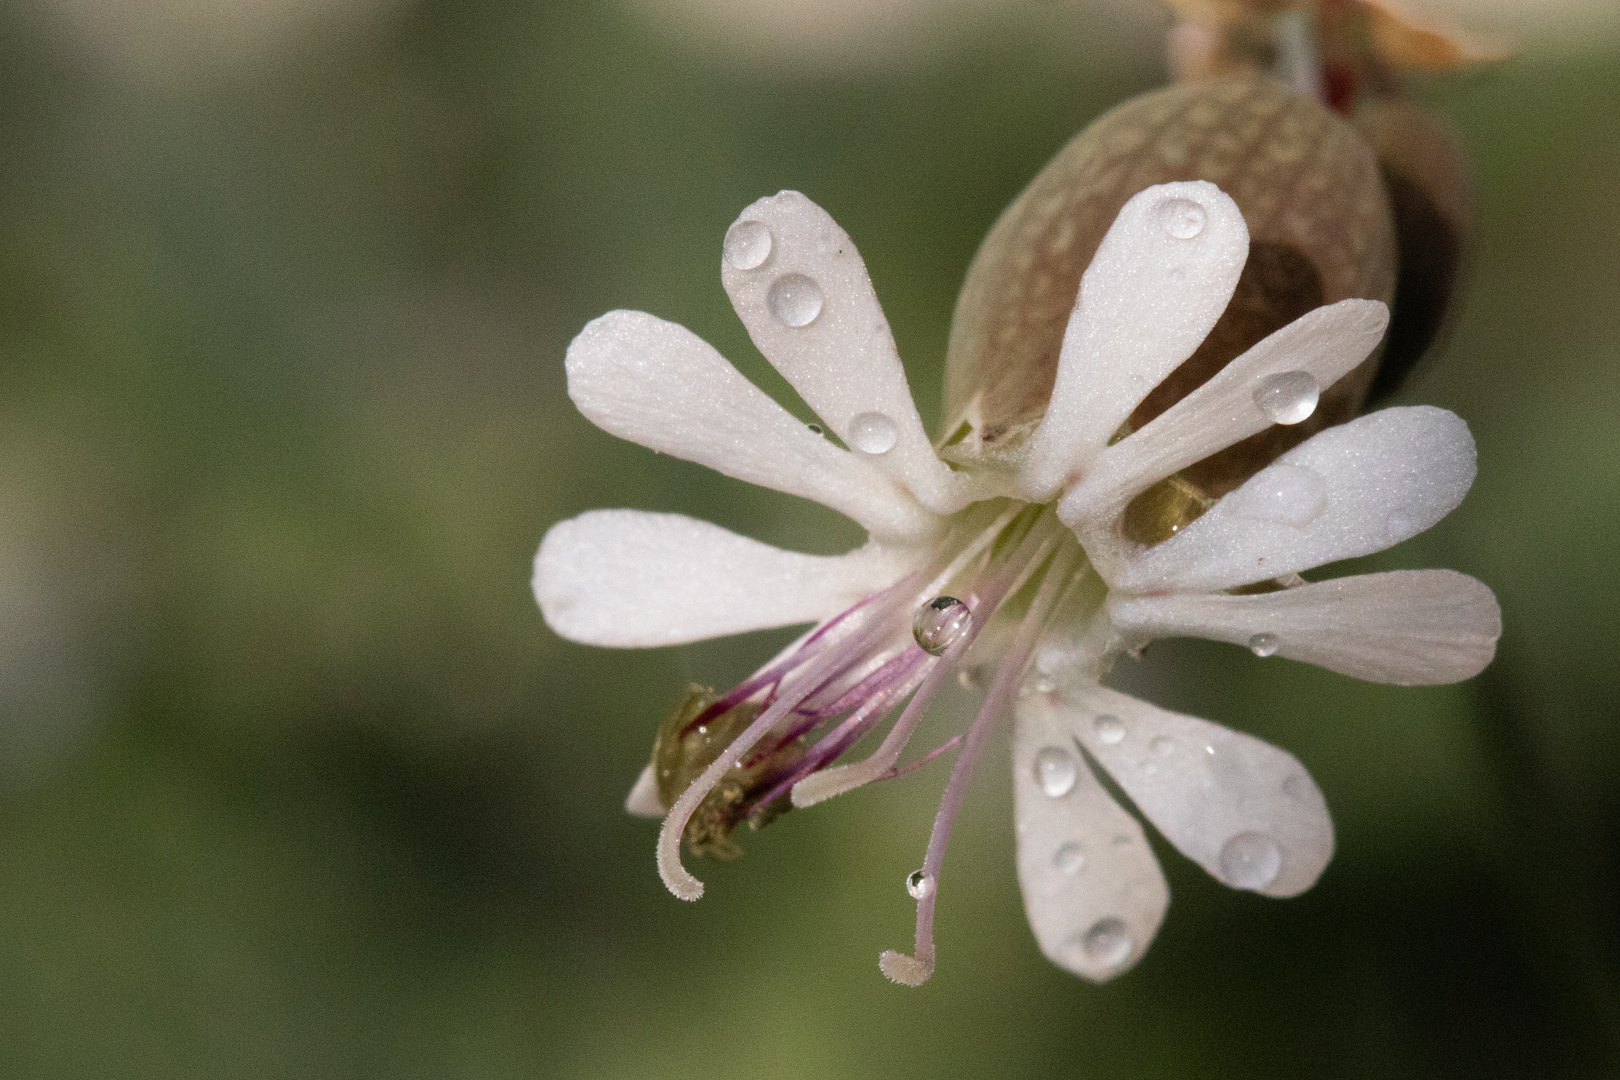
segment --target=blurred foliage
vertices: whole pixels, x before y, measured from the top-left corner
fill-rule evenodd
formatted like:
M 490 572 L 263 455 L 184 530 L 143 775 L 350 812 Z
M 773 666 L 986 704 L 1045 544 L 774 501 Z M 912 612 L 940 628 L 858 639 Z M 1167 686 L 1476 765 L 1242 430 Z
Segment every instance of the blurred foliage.
M 988 764 L 954 843 L 942 895 L 939 975 L 919 992 L 889 986 L 876 971 L 879 950 L 909 945 L 913 907 L 901 883 L 920 858 L 942 773 L 928 770 L 775 824 L 691 906 L 670 899 L 652 869 L 653 829 L 620 810 L 660 718 L 690 679 L 717 685 L 746 673 L 783 635 L 621 655 L 562 643 L 541 624 L 526 585 L 534 547 L 551 522 L 599 504 L 682 510 L 777 543 L 831 553 L 856 539 L 846 522 L 606 437 L 572 411 L 560 363 L 570 335 L 602 310 L 639 307 L 688 325 L 801 411 L 749 344 L 718 287 L 718 239 L 740 207 L 789 186 L 825 205 L 862 246 L 926 415 L 932 415 L 954 290 L 983 230 L 1045 158 L 1094 114 L 1160 80 L 1155 46 L 1051 4 L 1014 4 L 946 47 L 888 68 L 779 79 L 689 50 L 614 5 L 479 2 L 401 4 L 244 60 L 155 77 L 121 73 L 31 5 L 0 6 L 0 1075 L 25 1077 L 1013 1076 L 1596 1077 L 1620 1070 L 1620 747 L 1616 527 L 1620 525 L 1620 135 L 1620 46 L 1524 57 L 1493 72 L 1420 86 L 1477 156 L 1481 228 L 1467 303 L 1448 349 L 1405 395 L 1458 410 L 1479 439 L 1481 477 L 1461 511 L 1372 566 L 1457 566 L 1496 587 L 1508 622 L 1497 664 L 1469 685 L 1413 690 L 1372 686 L 1211 644 L 1163 642 L 1117 681 L 1290 747 L 1313 771 L 1337 815 L 1339 855 L 1316 890 L 1287 904 L 1224 890 L 1166 848 L 1174 899 L 1163 935 L 1137 971 L 1098 989 L 1046 965 L 1029 938 L 1014 878 L 1005 754 Z

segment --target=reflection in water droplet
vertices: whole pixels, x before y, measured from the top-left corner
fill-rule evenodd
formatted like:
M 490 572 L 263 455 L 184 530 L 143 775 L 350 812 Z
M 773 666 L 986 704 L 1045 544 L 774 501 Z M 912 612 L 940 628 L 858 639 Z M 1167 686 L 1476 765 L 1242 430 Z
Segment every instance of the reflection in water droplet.
M 814 321 L 821 312 L 823 305 L 823 294 L 819 285 L 810 277 L 796 273 L 788 273 L 773 281 L 767 293 L 767 305 L 773 316 L 786 326 L 794 328 L 802 328 Z
M 1235 494 L 1237 501 L 1234 511 L 1244 517 L 1257 520 L 1274 521 L 1298 527 L 1308 524 L 1323 512 L 1327 504 L 1327 483 L 1320 475 L 1306 468 L 1284 464 L 1274 464 L 1257 475 Z
M 934 656 L 940 656 L 969 632 L 972 625 L 972 614 L 967 604 L 951 596 L 939 596 L 920 607 L 914 616 L 913 627 L 914 640 L 926 652 Z
M 1057 747 L 1045 747 L 1036 754 L 1034 765 L 1034 779 L 1048 797 L 1057 798 L 1068 794 L 1075 785 L 1077 777 L 1077 764 L 1072 753 Z
M 1124 739 L 1126 732 L 1124 723 L 1116 716 L 1109 714 L 1104 714 L 1097 717 L 1094 723 L 1095 732 L 1099 741 L 1106 745 L 1116 745 Z
M 1221 877 L 1227 884 L 1237 888 L 1256 890 L 1269 886 L 1277 877 L 1281 866 L 1281 851 L 1275 840 L 1262 832 L 1246 831 L 1232 836 L 1223 846 L 1219 854 Z
M 1277 636 L 1269 633 L 1257 633 L 1249 638 L 1248 645 L 1251 651 L 1258 657 L 1265 658 L 1274 655 L 1280 647 L 1280 641 Z
M 1116 967 L 1128 958 L 1132 950 L 1132 942 L 1126 925 L 1122 919 L 1110 916 L 1098 920 L 1086 931 L 1080 942 L 1081 950 L 1086 958 L 1094 963 L 1110 967 Z
M 906 880 L 906 887 L 909 894 L 915 899 L 922 900 L 933 892 L 933 878 L 920 869 L 911 873 Z
M 1157 736 L 1150 741 L 1149 749 L 1154 755 L 1166 756 L 1173 752 L 1176 744 L 1172 738 L 1165 736 Z
M 1184 198 L 1170 198 L 1159 203 L 1154 209 L 1155 218 L 1163 229 L 1172 237 L 1183 240 L 1191 239 L 1197 236 L 1204 230 L 1207 220 L 1207 214 L 1203 207 L 1195 201 Z
M 1079 843 L 1070 842 L 1064 844 L 1058 848 L 1054 855 L 1053 861 L 1054 865 L 1060 872 L 1070 875 L 1076 874 L 1085 866 L 1086 858 L 1082 847 Z
M 738 221 L 727 232 L 723 246 L 725 257 L 732 266 L 740 270 L 750 270 L 759 267 L 770 255 L 773 244 L 773 238 L 767 226 L 757 221 Z
M 1275 423 L 1289 425 L 1300 423 L 1312 415 L 1318 404 L 1321 388 L 1316 378 L 1308 372 L 1298 370 L 1272 374 L 1260 380 L 1253 394 L 1256 406 Z
M 896 445 L 898 433 L 896 426 L 888 416 L 880 412 L 865 412 L 853 417 L 849 427 L 849 445 L 866 454 L 878 455 L 886 453 Z

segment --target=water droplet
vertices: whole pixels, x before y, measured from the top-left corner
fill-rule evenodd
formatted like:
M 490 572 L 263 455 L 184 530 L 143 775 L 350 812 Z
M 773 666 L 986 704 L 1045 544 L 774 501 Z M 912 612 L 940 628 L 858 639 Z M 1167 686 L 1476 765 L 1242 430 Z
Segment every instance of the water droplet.
M 1034 777 L 1043 792 L 1049 797 L 1058 798 L 1067 794 L 1074 788 L 1077 778 L 1077 765 L 1072 754 L 1058 747 L 1045 747 L 1036 754 L 1034 765 Z
M 1122 919 L 1110 916 L 1097 920 L 1084 934 L 1080 943 L 1082 952 L 1087 959 L 1110 968 L 1123 963 L 1130 955 L 1133 945 L 1126 925 Z
M 854 417 L 849 424 L 849 445 L 864 453 L 875 455 L 884 454 L 893 448 L 897 442 L 898 432 L 895 424 L 888 416 L 880 412 L 864 412 Z
M 919 869 L 911 873 L 906 880 L 906 888 L 911 897 L 921 901 L 932 893 L 934 883 L 932 878 L 923 870 Z
M 1054 866 L 1061 872 L 1068 875 L 1075 875 L 1085 866 L 1086 858 L 1082 847 L 1079 843 L 1070 842 L 1064 844 L 1058 848 L 1053 857 Z
M 1418 531 L 1412 518 L 1407 514 L 1401 511 L 1394 511 L 1386 518 L 1385 527 L 1385 538 L 1388 543 L 1393 544 L 1404 540 L 1414 535 Z
M 924 651 L 934 656 L 941 656 L 968 633 L 972 626 L 972 613 L 965 603 L 953 597 L 941 595 L 920 607 L 914 616 L 913 625 L 914 640 Z
M 1297 527 L 1308 524 L 1326 509 L 1328 498 L 1326 481 L 1318 474 L 1306 468 L 1283 464 L 1274 464 L 1259 474 L 1241 489 L 1235 512 L 1251 519 L 1279 522 Z
M 1280 646 L 1280 641 L 1276 635 L 1268 633 L 1257 633 L 1249 638 L 1248 647 L 1258 657 L 1265 658 L 1276 654 Z
M 1150 753 L 1161 756 L 1167 756 L 1175 750 L 1175 743 L 1172 738 L 1165 736 L 1159 736 L 1152 739 L 1149 744 Z
M 1093 724 L 1098 741 L 1106 745 L 1116 745 L 1124 739 L 1126 732 L 1124 723 L 1116 716 L 1109 714 L 1104 714 L 1097 717 Z
M 726 234 L 723 246 L 725 257 L 732 266 L 740 270 L 752 270 L 762 265 L 769 256 L 773 245 L 773 238 L 767 226 L 757 221 L 745 220 L 734 223 Z
M 773 316 L 786 326 L 796 328 L 807 326 L 817 318 L 823 308 L 823 294 L 819 285 L 810 277 L 796 273 L 790 273 L 777 278 L 770 287 L 767 294 L 767 305 Z
M 1207 220 L 1206 210 L 1198 203 L 1186 198 L 1170 198 L 1159 203 L 1154 211 L 1158 223 L 1172 237 L 1183 240 L 1191 239 L 1197 236 L 1204 230 Z
M 1308 372 L 1296 370 L 1272 374 L 1260 380 L 1253 393 L 1253 399 L 1257 407 L 1276 424 L 1289 425 L 1300 423 L 1312 415 L 1318 404 L 1321 388 L 1316 378 Z
M 1234 835 L 1222 847 L 1218 857 L 1222 878 L 1227 884 L 1237 888 L 1256 890 L 1266 887 L 1276 879 L 1281 867 L 1281 851 L 1275 840 L 1262 832 L 1246 831 Z

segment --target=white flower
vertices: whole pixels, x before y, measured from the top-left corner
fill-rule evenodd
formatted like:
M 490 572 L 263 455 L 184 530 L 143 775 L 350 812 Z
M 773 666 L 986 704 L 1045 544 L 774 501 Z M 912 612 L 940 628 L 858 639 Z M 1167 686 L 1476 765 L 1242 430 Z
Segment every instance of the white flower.
M 1099 683 L 1113 657 L 1159 636 L 1207 636 L 1385 683 L 1439 683 L 1470 677 L 1491 660 L 1501 620 L 1489 589 L 1453 571 L 1404 571 L 1304 584 L 1299 571 L 1386 548 L 1432 525 L 1459 503 L 1475 475 L 1472 438 L 1453 413 L 1426 407 L 1388 409 L 1319 433 L 1264 469 L 1171 538 L 1146 549 L 1125 539 L 1121 518 L 1131 499 L 1165 477 L 1272 424 L 1303 421 L 1320 392 L 1371 354 L 1388 320 L 1383 304 L 1352 299 L 1315 310 L 1263 340 L 1147 425 L 1117 438 L 1139 401 L 1197 348 L 1226 306 L 1248 253 L 1248 232 L 1235 203 L 1209 182 L 1181 182 L 1146 189 L 1126 204 L 1089 265 L 1064 338 L 1048 413 L 1006 469 L 954 470 L 933 452 L 857 249 L 824 211 L 794 191 L 757 201 L 728 230 L 722 280 L 753 341 L 849 450 L 804 427 L 689 331 L 641 312 L 612 312 L 586 326 L 567 351 L 569 395 L 605 431 L 840 510 L 869 530 L 870 543 L 840 558 L 788 553 L 689 518 L 627 510 L 594 511 L 552 527 L 536 555 L 534 589 L 547 622 L 565 638 L 607 646 L 653 646 L 800 622 L 818 626 L 728 695 L 692 701 L 629 796 L 631 812 L 667 813 L 658 845 L 658 869 L 675 895 L 696 900 L 703 886 L 680 865 L 681 841 L 714 847 L 737 822 L 812 803 L 897 772 L 896 763 L 935 689 L 951 670 L 996 667 L 981 711 L 960 744 L 921 869 L 907 882 L 919 905 L 915 955 L 885 952 L 880 965 L 893 980 L 917 985 L 933 972 L 932 918 L 948 835 L 975 764 L 997 720 L 1013 712 L 1019 878 L 1041 950 L 1064 968 L 1100 981 L 1132 965 L 1157 932 L 1169 894 L 1141 827 L 1102 787 L 1084 758 L 1105 769 L 1171 843 L 1228 885 L 1282 897 L 1310 888 L 1332 855 L 1333 829 L 1320 792 L 1294 757 L 1249 736 L 1138 701 Z M 901 715 L 868 759 L 835 765 L 849 747 L 898 709 Z

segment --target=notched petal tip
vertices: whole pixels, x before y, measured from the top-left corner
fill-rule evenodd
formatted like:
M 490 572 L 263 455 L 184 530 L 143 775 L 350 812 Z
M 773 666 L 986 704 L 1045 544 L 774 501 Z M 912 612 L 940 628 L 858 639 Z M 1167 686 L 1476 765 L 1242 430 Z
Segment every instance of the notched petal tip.
M 931 978 L 934 969 L 932 963 L 927 963 L 907 954 L 894 950 L 886 950 L 880 955 L 879 964 L 881 972 L 892 981 L 898 984 L 914 987 L 921 986 Z

